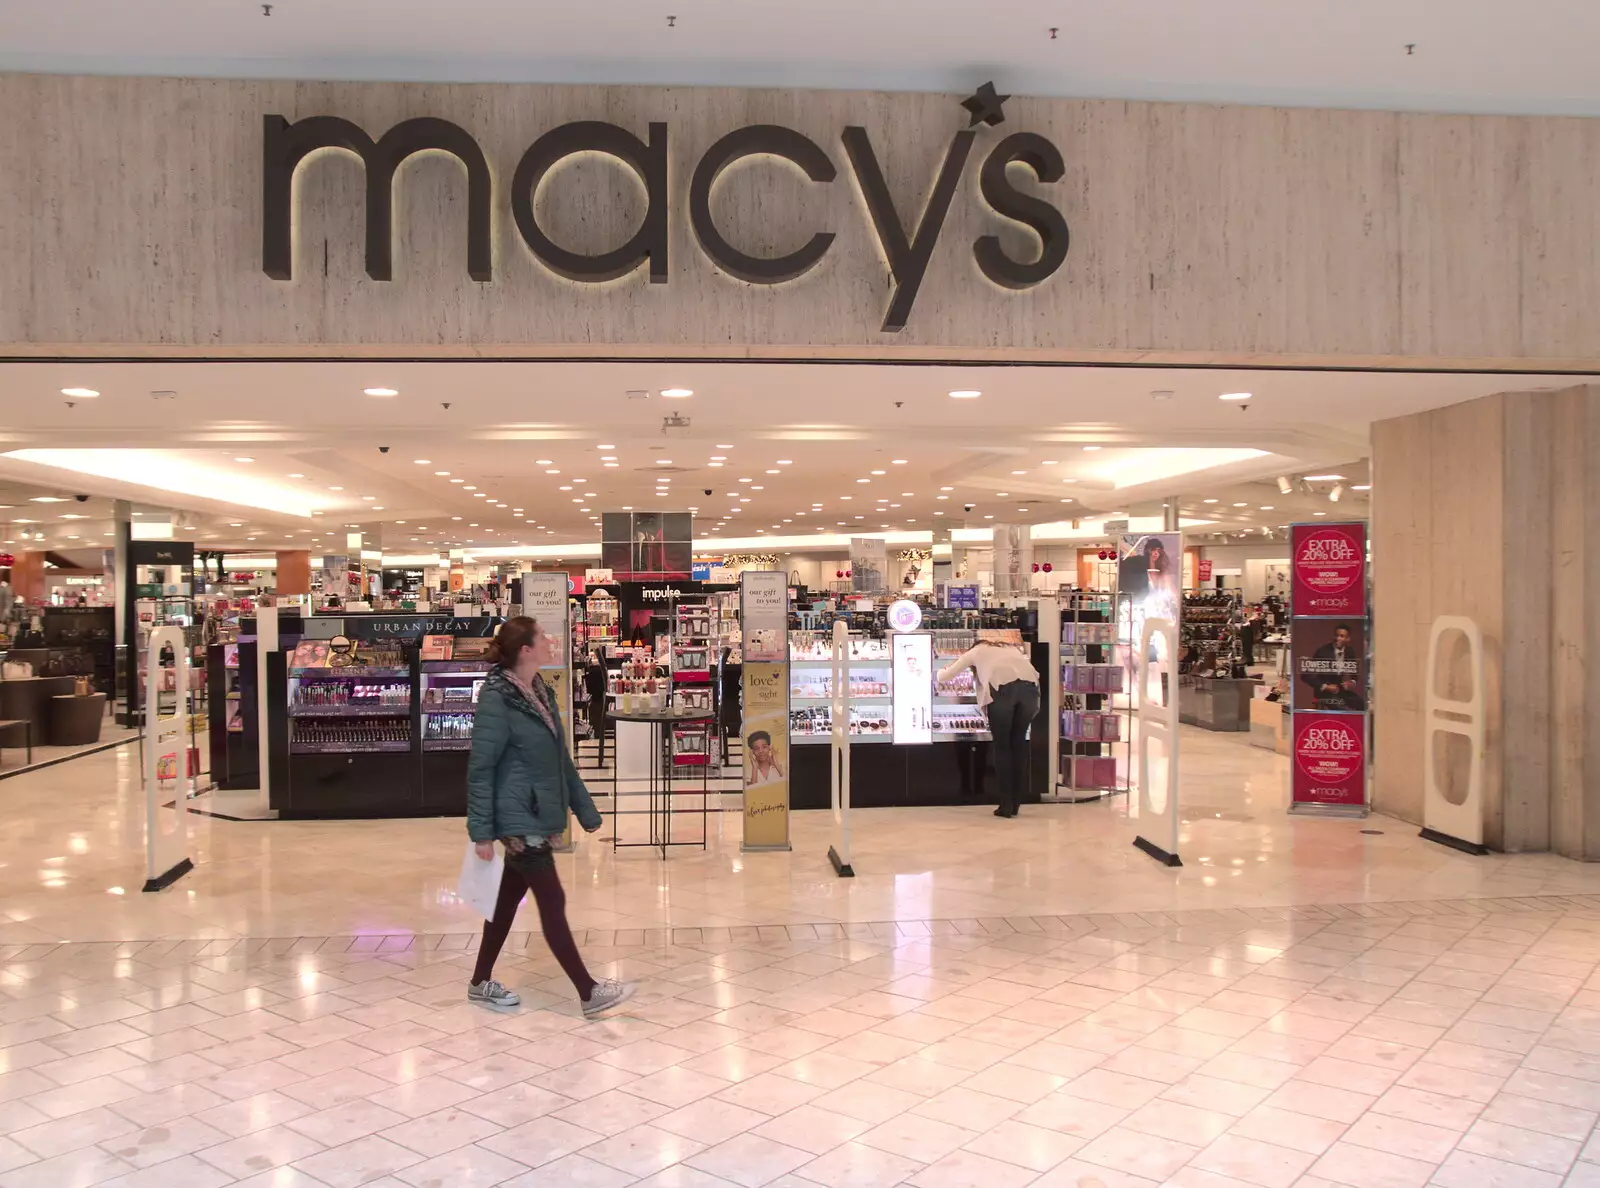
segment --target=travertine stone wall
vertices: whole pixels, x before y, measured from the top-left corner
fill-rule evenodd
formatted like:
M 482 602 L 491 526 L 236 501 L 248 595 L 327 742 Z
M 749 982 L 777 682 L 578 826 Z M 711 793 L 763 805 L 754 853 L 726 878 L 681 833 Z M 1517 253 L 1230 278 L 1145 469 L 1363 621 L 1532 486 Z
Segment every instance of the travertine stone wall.
M 963 112 L 949 95 L 651 88 L 323 83 L 0 75 L 0 346 L 7 354 L 328 354 L 393 353 L 873 355 L 1213 361 L 1600 365 L 1600 120 L 1491 118 L 1149 103 L 1012 100 L 1002 129 L 981 131 L 907 329 L 881 333 L 889 275 L 839 138 L 847 123 L 868 129 L 904 219 L 916 217 Z M 649 120 L 667 121 L 671 140 L 671 283 L 651 286 L 640 273 L 602 286 L 572 285 L 541 267 L 518 238 L 506 197 L 512 171 L 525 146 L 553 126 L 576 119 L 608 119 L 643 135 Z M 465 274 L 465 173 L 447 157 L 415 159 L 402 170 L 397 188 L 395 280 L 375 283 L 363 273 L 363 175 L 353 157 L 335 153 L 302 169 L 296 280 L 279 283 L 261 273 L 261 126 L 263 115 L 342 114 L 376 136 L 403 118 L 433 114 L 462 124 L 483 146 L 494 176 L 495 280 L 477 284 Z M 1073 242 L 1064 268 L 1038 288 L 1018 294 L 990 285 L 971 258 L 972 240 L 1003 226 L 979 201 L 976 167 L 1001 134 L 1027 129 L 1045 134 L 1063 151 L 1067 176 L 1048 190 L 1067 216 Z M 825 262 L 796 283 L 761 289 L 721 274 L 701 253 L 688 226 L 687 183 L 694 164 L 717 137 L 750 122 L 781 122 L 814 138 L 840 171 L 834 184 L 812 184 L 781 162 L 750 163 L 730 173 L 713 202 L 726 237 L 746 251 L 788 252 L 823 228 L 839 236 Z M 641 212 L 638 185 L 615 165 L 589 160 L 559 171 L 540 197 L 548 231 L 572 248 L 613 247 L 628 237 Z
M 1571 857 L 1600 858 L 1600 674 L 1589 661 L 1600 641 L 1600 551 L 1591 544 L 1600 532 L 1600 386 L 1508 393 L 1373 425 L 1374 803 L 1378 809 L 1420 824 L 1423 817 L 1423 705 L 1429 628 L 1438 615 L 1466 615 L 1483 628 L 1487 651 L 1488 705 L 1486 841 L 1494 848 L 1514 851 L 1551 849 Z

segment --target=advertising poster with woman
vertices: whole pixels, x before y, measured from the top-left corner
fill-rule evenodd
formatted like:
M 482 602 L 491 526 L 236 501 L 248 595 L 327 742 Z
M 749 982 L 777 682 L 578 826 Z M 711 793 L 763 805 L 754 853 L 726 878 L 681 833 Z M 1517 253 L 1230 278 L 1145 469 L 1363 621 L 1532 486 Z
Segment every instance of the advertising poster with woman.
M 1124 534 L 1118 548 L 1119 637 L 1124 643 L 1124 661 L 1128 672 L 1127 688 L 1133 693 L 1138 672 L 1136 650 L 1142 638 L 1145 621 L 1163 618 L 1178 627 L 1181 616 L 1181 575 L 1182 542 L 1180 533 Z M 1168 695 L 1175 696 L 1176 657 L 1161 656 L 1162 645 L 1158 637 L 1151 643 L 1153 653 L 1149 658 L 1150 687 L 1145 690 L 1145 701 L 1166 706 Z

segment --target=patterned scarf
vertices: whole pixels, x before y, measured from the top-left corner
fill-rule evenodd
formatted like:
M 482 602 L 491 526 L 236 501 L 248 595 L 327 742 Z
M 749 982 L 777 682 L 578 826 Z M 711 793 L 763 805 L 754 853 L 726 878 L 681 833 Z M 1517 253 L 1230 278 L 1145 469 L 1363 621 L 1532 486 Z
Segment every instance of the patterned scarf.
M 559 742 L 563 741 L 562 733 L 557 725 L 552 708 L 549 703 L 549 688 L 541 677 L 536 676 L 531 685 L 511 669 L 502 667 L 498 670 L 509 683 L 533 708 L 540 718 Z

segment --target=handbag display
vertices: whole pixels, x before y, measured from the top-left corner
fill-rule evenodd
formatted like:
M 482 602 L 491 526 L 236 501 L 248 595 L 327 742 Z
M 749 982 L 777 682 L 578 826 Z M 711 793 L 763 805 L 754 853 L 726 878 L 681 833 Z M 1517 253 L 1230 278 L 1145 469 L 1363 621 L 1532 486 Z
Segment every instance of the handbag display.
M 34 675 L 31 663 L 24 661 L 6 661 L 0 668 L 0 679 L 12 680 L 29 679 Z

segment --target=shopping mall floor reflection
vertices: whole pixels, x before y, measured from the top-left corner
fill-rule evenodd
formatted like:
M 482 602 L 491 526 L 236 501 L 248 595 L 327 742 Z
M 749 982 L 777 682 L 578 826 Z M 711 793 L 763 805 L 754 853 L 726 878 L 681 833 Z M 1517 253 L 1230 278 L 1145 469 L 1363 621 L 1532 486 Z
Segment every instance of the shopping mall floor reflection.
M 864 811 L 853 816 L 857 879 L 836 880 L 826 862 L 830 815 L 796 814 L 794 854 L 740 855 L 733 812 L 707 851 L 622 851 L 588 838 L 563 864 L 579 939 L 595 972 L 641 980 L 640 997 L 615 1019 L 585 1023 L 536 933 L 516 932 L 497 972 L 523 992 L 523 1007 L 504 1013 L 463 1001 L 476 923 L 450 896 L 463 842 L 459 820 L 273 824 L 197 820 L 196 871 L 164 894 L 139 895 L 141 802 L 133 747 L 0 783 L 12 820 L 0 860 L 0 1188 L 214 1188 L 447 1188 L 505 1185 L 1043 1186 L 1053 1188 L 1600 1185 L 1600 869 L 1539 855 L 1476 859 L 1425 844 L 1399 822 L 1288 819 L 1282 808 L 1282 759 L 1232 738 L 1185 732 L 1186 867 L 1168 871 L 1134 850 L 1118 804 L 1034 807 L 1008 822 L 981 808 Z

